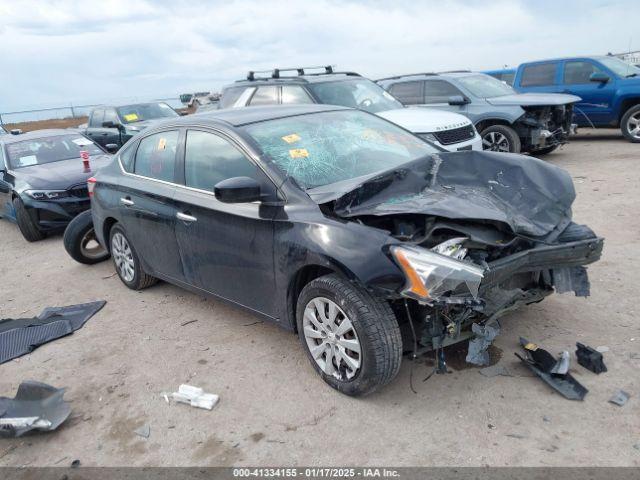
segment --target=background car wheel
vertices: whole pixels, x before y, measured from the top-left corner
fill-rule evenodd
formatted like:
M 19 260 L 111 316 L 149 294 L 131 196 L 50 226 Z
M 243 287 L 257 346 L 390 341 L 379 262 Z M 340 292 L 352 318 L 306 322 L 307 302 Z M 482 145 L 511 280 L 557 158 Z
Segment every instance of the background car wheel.
M 627 110 L 627 111 L 623 116 L 621 122 L 621 130 L 623 134 L 627 139 L 633 143 L 640 143 L 640 105 L 637 105 Z
M 117 224 L 112 227 L 110 234 L 110 247 L 111 254 L 116 271 L 122 282 L 129 288 L 135 290 L 140 290 L 149 287 L 157 282 L 157 279 L 145 273 L 142 268 L 139 258 L 134 248 L 123 229 L 120 225 Z
M 510 127 L 502 125 L 492 125 L 482 130 L 481 134 L 483 145 L 483 149 L 493 151 L 509 153 L 519 153 L 521 150 L 521 142 L 516 132 Z
M 313 366 L 326 383 L 345 394 L 354 396 L 365 395 L 373 392 L 391 381 L 399 371 L 402 354 L 402 340 L 397 320 L 388 303 L 373 296 L 365 290 L 334 274 L 317 278 L 304 287 L 298 298 L 296 314 L 299 337 Z
M 87 210 L 76 216 L 69 224 L 65 230 L 63 238 L 63 243 L 66 251 L 76 261 L 83 264 L 95 264 L 106 260 L 110 255 L 106 248 L 99 244 L 96 238 L 92 218 L 91 211 Z
M 550 153 L 554 151 L 558 148 L 558 145 L 555 145 L 551 146 L 532 151 L 529 153 L 533 156 L 542 156 Z
M 16 214 L 16 219 L 20 232 L 27 241 L 32 242 L 38 241 L 43 239 L 47 236 L 38 229 L 30 216 L 23 203 L 19 198 L 14 198 L 12 203 Z

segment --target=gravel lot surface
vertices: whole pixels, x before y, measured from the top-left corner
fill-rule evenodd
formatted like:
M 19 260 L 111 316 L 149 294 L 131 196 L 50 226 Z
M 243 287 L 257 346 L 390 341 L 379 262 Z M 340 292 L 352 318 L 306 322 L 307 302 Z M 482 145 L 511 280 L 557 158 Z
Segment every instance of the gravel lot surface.
M 75 334 L 42 346 L 29 355 L 0 366 L 0 395 L 13 397 L 20 381 L 32 379 L 67 388 L 66 398 L 72 402 L 73 416 L 55 432 L 0 440 L 0 465 L 67 466 L 76 458 L 85 466 L 322 465 L 456 465 L 529 466 L 562 465 L 640 466 L 640 328 L 638 298 L 640 262 L 640 145 L 626 142 L 617 131 L 584 131 L 569 144 L 546 159 L 572 173 L 578 194 L 573 217 L 606 238 L 603 260 L 589 268 L 593 295 L 587 299 L 558 294 L 507 316 L 492 353 L 514 376 L 487 378 L 450 351 L 451 373 L 422 381 L 432 368 L 424 358 L 414 365 L 415 395 L 409 387 L 410 361 L 406 360 L 397 379 L 383 391 L 360 400 L 334 392 L 315 375 L 296 336 L 230 306 L 194 295 L 168 284 L 160 284 L 140 293 L 129 290 L 118 280 L 110 261 L 90 267 L 77 264 L 65 253 L 60 236 L 32 244 L 25 242 L 14 225 L 0 220 L 0 317 L 36 316 L 43 308 L 106 299 L 107 306 Z M 584 402 L 567 401 L 529 373 L 514 356 L 521 335 L 555 353 L 565 349 L 572 351 L 572 372 L 590 391 Z M 180 383 L 190 383 L 222 396 L 219 405 L 211 412 L 165 402 L 160 393 L 175 391 Z M 574 353 L 576 341 L 610 348 L 604 355 L 609 372 L 597 376 L 576 364 Z M 632 396 L 623 408 L 607 402 L 620 387 Z M 151 428 L 147 440 L 133 432 L 145 424 Z

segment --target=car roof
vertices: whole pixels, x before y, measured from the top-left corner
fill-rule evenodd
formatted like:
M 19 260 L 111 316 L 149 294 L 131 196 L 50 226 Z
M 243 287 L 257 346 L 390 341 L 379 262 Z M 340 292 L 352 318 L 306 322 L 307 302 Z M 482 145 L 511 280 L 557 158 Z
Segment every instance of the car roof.
M 226 85 L 223 89 L 234 87 L 241 87 L 265 85 L 300 84 L 321 83 L 325 83 L 365 78 L 354 72 L 338 72 L 330 74 L 310 74 L 291 76 L 283 76 L 276 78 L 264 77 L 258 77 L 252 80 L 248 79 L 237 80 L 232 84 Z
M 435 78 L 442 77 L 456 78 L 481 74 L 485 74 L 487 73 L 465 70 L 454 70 L 456 71 L 435 72 L 431 72 L 408 74 L 400 75 L 378 79 L 376 82 L 384 82 L 396 80 L 417 79 Z
M 16 135 L 9 134 L 1 136 L 0 139 L 3 143 L 8 144 L 15 143 L 27 140 L 31 140 L 62 135 L 82 135 L 82 133 L 73 129 L 45 129 L 41 130 L 36 130 Z
M 580 56 L 564 57 L 555 58 L 536 60 L 534 61 L 524 62 L 520 65 L 554 62 L 572 60 L 577 60 L 586 59 L 597 60 L 611 58 L 618 58 L 617 56 L 609 55 L 578 55 Z
M 205 112 L 200 114 L 189 115 L 165 121 L 161 124 L 183 125 L 198 124 L 209 124 L 214 125 L 223 123 L 228 125 L 239 126 L 264 121 L 301 115 L 332 111 L 355 110 L 350 108 L 330 105 L 316 104 L 301 104 L 299 105 L 279 105 L 246 107 L 225 109 Z
M 120 108 L 132 106 L 145 105 L 152 105 L 162 103 L 164 103 L 168 105 L 166 101 L 164 101 L 158 100 L 160 101 L 142 102 L 135 102 L 123 104 L 105 104 L 97 105 L 92 109 L 103 108 Z

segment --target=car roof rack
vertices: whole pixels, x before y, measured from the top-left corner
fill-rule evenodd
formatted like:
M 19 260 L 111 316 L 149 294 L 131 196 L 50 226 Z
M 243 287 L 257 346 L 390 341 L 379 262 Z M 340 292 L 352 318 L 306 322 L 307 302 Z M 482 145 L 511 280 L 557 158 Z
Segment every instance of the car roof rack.
M 416 73 L 399 75 L 388 77 L 377 79 L 376 82 L 387 80 L 394 80 L 403 78 L 407 77 L 420 76 L 437 76 L 438 74 L 439 73 L 431 72 L 423 72 L 421 73 Z
M 249 71 L 247 75 L 246 80 L 252 81 L 285 78 L 294 78 L 302 76 L 315 76 L 337 74 L 342 74 L 350 76 L 361 76 L 355 72 L 335 72 L 333 66 L 329 65 L 326 66 L 314 66 L 285 68 L 276 68 L 272 70 L 254 71 Z M 280 72 L 291 72 L 296 71 L 297 75 L 282 76 Z M 322 69 L 325 71 L 308 73 L 306 70 L 315 70 L 317 69 Z M 257 77 L 256 74 L 271 74 L 268 76 Z
M 462 69 L 464 70 L 453 70 L 438 72 L 441 73 L 445 73 L 443 74 L 452 73 L 472 73 L 472 71 L 467 69 L 466 70 Z

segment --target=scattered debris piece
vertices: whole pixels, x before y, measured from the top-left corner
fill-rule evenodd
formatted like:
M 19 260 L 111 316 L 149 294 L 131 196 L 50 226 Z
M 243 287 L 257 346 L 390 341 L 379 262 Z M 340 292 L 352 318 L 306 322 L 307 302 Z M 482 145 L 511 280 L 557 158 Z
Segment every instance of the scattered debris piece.
M 495 364 L 497 365 L 490 366 L 479 370 L 479 373 L 484 376 L 490 378 L 498 376 L 513 376 L 504 365 Z
M 81 463 L 79 459 L 78 459 L 71 461 L 71 468 L 77 468 L 79 467 Z
M 182 323 L 181 322 L 181 326 L 185 326 L 189 324 L 194 323 L 198 321 L 197 319 L 192 319 L 194 320 L 189 320 Z
M 617 390 L 614 394 L 609 400 L 609 402 L 615 404 L 619 406 L 623 406 L 626 404 L 630 397 L 630 395 L 626 392 L 622 390 Z
M 550 423 L 551 421 L 550 417 L 549 417 L 545 415 L 545 416 L 542 417 L 543 421 L 543 422 Z
M 546 383 L 561 394 L 566 398 L 572 400 L 583 400 L 589 391 L 582 385 L 569 373 L 561 374 L 555 374 L 551 372 L 558 362 L 549 352 L 521 337 L 520 342 L 526 353 L 526 358 L 521 356 L 517 353 L 514 354 L 531 370 Z
M 598 352 L 603 353 L 609 352 L 609 350 L 610 350 L 608 346 L 599 346 L 594 349 Z
M 37 317 L 13 319 L 9 318 L 0 320 L 0 364 L 19 357 L 31 352 L 40 345 L 70 334 L 81 327 L 106 304 L 105 300 L 91 303 L 60 307 L 53 307 L 45 308 Z
M 486 426 L 490 429 L 494 429 L 496 428 L 495 425 L 494 425 L 490 423 Z
M 134 431 L 135 434 L 146 439 L 147 438 L 149 438 L 150 434 L 150 426 L 146 424 L 135 430 Z
M 263 323 L 262 321 L 257 321 L 250 323 L 246 324 L 242 324 L 242 326 L 251 326 Z
M 552 369 L 550 373 L 554 374 L 563 375 L 567 374 L 569 370 L 570 364 L 570 356 L 568 351 L 562 351 L 556 363 Z
M 189 404 L 194 407 L 210 410 L 219 402 L 219 395 L 204 392 L 202 388 L 197 387 L 185 384 L 179 386 L 178 392 L 171 393 L 172 399 L 178 402 Z
M 527 437 L 526 435 L 511 433 L 513 434 L 506 434 L 505 436 L 507 437 L 519 439 L 526 439 Z
M 476 336 L 470 340 L 467 355 L 465 360 L 469 363 L 481 366 L 488 365 L 490 362 L 489 354 L 487 350 L 500 331 L 499 325 L 497 323 L 493 325 L 482 325 L 475 323 L 472 326 L 472 331 Z
M 604 363 L 602 353 L 596 349 L 577 342 L 576 345 L 577 346 L 576 355 L 579 364 L 585 368 L 597 374 L 608 371 Z
M 49 431 L 54 430 L 68 418 L 71 412 L 70 404 L 63 400 L 64 389 L 59 389 L 43 383 L 32 381 L 26 381 L 21 383 L 14 398 L 0 397 L 0 436 L 18 437 L 31 430 L 38 430 Z

